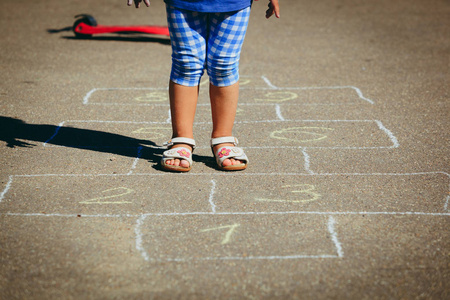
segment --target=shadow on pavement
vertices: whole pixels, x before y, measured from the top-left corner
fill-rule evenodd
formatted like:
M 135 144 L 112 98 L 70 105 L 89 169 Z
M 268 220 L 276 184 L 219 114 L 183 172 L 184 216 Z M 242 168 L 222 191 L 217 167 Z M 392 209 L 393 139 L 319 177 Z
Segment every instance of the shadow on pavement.
M 162 152 L 166 149 L 154 148 L 159 146 L 151 140 L 144 140 L 113 133 L 101 131 L 64 126 L 59 126 L 44 124 L 29 124 L 19 119 L 0 116 L 0 140 L 5 141 L 10 148 L 22 147 L 31 148 L 38 145 L 20 140 L 40 142 L 59 146 L 114 154 L 123 156 L 136 158 L 138 150 L 141 146 L 141 159 L 145 159 L 156 164 L 154 168 L 160 169 L 159 163 L 162 156 Z M 196 155 L 192 155 L 195 161 L 201 161 L 207 163 L 210 158 Z

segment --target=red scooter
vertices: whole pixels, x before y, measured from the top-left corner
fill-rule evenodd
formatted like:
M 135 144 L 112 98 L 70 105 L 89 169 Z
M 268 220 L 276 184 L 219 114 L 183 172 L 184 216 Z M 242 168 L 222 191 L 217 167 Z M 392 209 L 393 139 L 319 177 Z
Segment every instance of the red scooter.
M 148 34 L 157 35 L 169 36 L 169 31 L 167 26 L 145 26 L 147 25 L 139 26 L 106 26 L 98 25 L 95 19 L 90 15 L 85 14 L 81 14 L 74 17 L 78 18 L 75 22 L 73 26 L 73 32 L 77 38 L 90 38 L 93 34 L 116 33 L 123 33 L 127 34 L 132 33 L 144 33 Z

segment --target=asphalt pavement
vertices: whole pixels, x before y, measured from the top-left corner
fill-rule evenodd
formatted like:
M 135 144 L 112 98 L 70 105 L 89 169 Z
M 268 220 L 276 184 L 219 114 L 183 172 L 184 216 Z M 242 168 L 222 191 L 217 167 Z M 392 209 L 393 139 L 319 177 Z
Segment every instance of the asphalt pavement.
M 169 37 L 144 34 L 103 34 L 84 39 L 75 38 L 72 28 L 75 14 L 91 14 L 99 25 L 166 25 L 164 1 L 152 1 L 151 8 L 126 7 L 126 1 L 1 1 L 0 6 L 1 41 L 0 106 L 0 299 L 448 299 L 450 295 L 450 237 L 449 92 L 450 6 L 448 1 L 327 0 L 323 1 L 281 0 L 281 19 L 265 19 L 266 0 L 255 1 L 240 64 L 240 98 L 233 132 L 251 160 L 247 170 L 229 173 L 217 170 L 209 145 L 211 126 L 207 75 L 202 80 L 194 130 L 197 143 L 192 170 L 186 174 L 168 173 L 159 168 L 163 143 L 170 137 L 171 129 L 167 90 L 171 63 Z

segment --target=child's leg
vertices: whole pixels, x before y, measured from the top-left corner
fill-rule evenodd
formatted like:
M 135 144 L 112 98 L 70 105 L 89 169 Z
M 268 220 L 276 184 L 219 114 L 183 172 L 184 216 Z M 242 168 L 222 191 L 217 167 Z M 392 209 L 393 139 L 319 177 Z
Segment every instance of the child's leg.
M 234 123 L 238 100 L 239 92 L 239 84 L 238 82 L 232 85 L 224 87 L 218 87 L 210 84 L 210 95 L 212 115 L 213 127 L 211 138 L 223 137 L 228 136 L 233 136 L 232 131 Z M 240 161 L 232 159 L 228 159 L 223 162 L 223 166 L 227 166 L 236 164 L 240 164 Z M 218 151 L 220 147 L 227 146 L 235 146 L 232 144 L 223 143 L 213 147 L 214 154 Z
M 206 27 L 206 15 L 195 12 L 186 11 L 167 6 L 167 18 L 171 37 L 172 51 L 172 64 L 171 79 L 169 85 L 169 92 L 173 133 L 171 137 L 180 137 L 193 138 L 193 126 L 198 96 L 198 87 L 204 68 L 206 52 L 206 43 L 205 36 L 207 32 Z M 190 166 L 186 160 L 173 159 L 175 160 L 167 160 L 165 164 L 186 167 Z M 176 144 L 172 147 L 181 147 L 192 148 L 188 145 L 182 144 Z
M 198 86 L 185 86 L 177 84 L 170 80 L 169 87 L 169 93 L 172 124 L 172 138 L 177 137 L 184 137 L 194 139 L 193 130 L 193 124 L 195 116 L 198 94 Z M 165 164 L 185 167 L 185 168 L 189 167 L 188 161 L 184 160 L 175 159 L 173 160 L 167 160 Z M 192 150 L 192 146 L 185 144 L 175 144 L 172 148 L 185 147 Z
M 250 12 L 250 7 L 238 12 L 211 14 L 210 26 L 210 33 L 208 41 L 207 64 L 208 73 L 210 77 L 210 97 L 212 113 L 213 127 L 212 138 L 228 136 L 232 136 L 232 132 L 237 106 L 239 94 L 239 64 L 240 54 L 248 23 Z M 228 159 L 223 162 L 223 166 L 227 166 L 242 163 L 233 159 Z M 224 146 L 234 146 L 231 144 L 219 144 L 214 147 L 214 152 Z

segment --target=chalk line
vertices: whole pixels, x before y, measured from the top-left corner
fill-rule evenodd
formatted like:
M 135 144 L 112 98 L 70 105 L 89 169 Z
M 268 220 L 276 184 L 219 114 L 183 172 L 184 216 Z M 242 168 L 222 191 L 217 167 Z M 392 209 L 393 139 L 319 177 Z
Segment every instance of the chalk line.
M 235 124 L 247 124 L 270 123 L 276 123 L 293 122 L 300 123 L 302 122 L 307 123 L 311 123 L 315 122 L 320 123 L 375 123 L 380 127 L 380 123 L 382 127 L 385 128 L 380 121 L 374 120 L 354 120 L 350 119 L 332 120 L 317 120 L 305 119 L 307 120 L 299 119 L 285 119 L 283 116 L 283 120 L 278 119 L 270 120 L 264 120 L 242 121 L 236 121 Z M 128 121 L 106 120 L 66 120 L 60 124 L 69 123 L 105 123 L 128 124 L 167 124 L 167 120 L 165 121 Z M 209 125 L 213 124 L 211 120 L 206 122 L 194 122 L 194 125 Z
M 310 90 L 343 89 L 350 89 L 354 90 L 360 99 L 371 104 L 374 104 L 374 101 L 364 96 L 364 95 L 360 89 L 354 86 L 342 86 L 304 87 L 278 87 L 271 83 L 271 81 L 265 76 L 261 76 L 261 77 L 268 87 L 266 88 L 254 88 L 240 87 L 241 90 L 251 89 L 270 90 Z M 158 88 L 142 88 L 131 87 L 127 88 L 95 88 L 89 91 L 83 98 L 83 104 L 112 105 L 133 105 L 142 106 L 140 105 L 149 106 L 155 105 L 158 106 L 162 104 L 152 104 L 132 103 L 128 104 L 118 103 L 91 103 L 90 99 L 93 94 L 98 91 L 104 91 L 127 90 L 168 90 L 168 87 Z M 199 104 L 202 105 L 207 105 L 205 104 Z
M 176 262 L 199 261 L 227 260 L 275 260 L 298 259 L 309 259 L 332 258 L 343 258 L 343 253 L 341 245 L 337 238 L 337 235 L 334 228 L 335 221 L 332 216 L 329 217 L 328 226 L 328 231 L 330 232 L 332 240 L 337 250 L 338 255 L 305 255 L 301 254 L 297 255 L 288 255 L 284 256 L 280 255 L 276 256 L 235 256 L 221 257 L 179 258 L 174 258 L 160 259 L 150 258 L 147 252 L 143 246 L 143 235 L 141 231 L 142 226 L 144 221 L 148 215 L 144 215 L 146 216 L 142 216 L 137 220 L 135 229 L 136 239 L 136 248 L 141 254 L 145 261 L 160 262 Z
M 92 218 L 116 218 L 131 217 L 135 218 L 136 217 L 140 217 L 140 215 L 122 214 L 124 215 L 112 214 L 90 214 L 74 213 L 70 214 L 54 213 L 15 213 L 9 212 L 7 213 L 3 213 L 3 215 L 13 216 L 28 217 L 54 217 L 75 218 L 81 217 Z
M 264 81 L 270 88 L 271 89 L 278 89 L 278 87 L 277 87 L 271 83 L 269 79 L 267 77 L 263 76 L 260 77 L 264 80 Z
M 281 112 L 281 108 L 279 104 L 276 104 L 275 107 L 276 114 L 279 120 L 284 121 L 285 121 L 284 117 L 283 117 Z
M 71 123 L 107 123 L 126 124 L 166 124 L 166 122 L 162 122 L 146 121 L 119 121 L 113 120 L 115 121 L 105 120 L 68 120 L 64 122 Z
M 372 104 L 374 104 L 374 101 L 371 100 L 365 97 L 364 96 L 360 89 L 353 86 L 349 86 L 349 87 L 354 89 L 360 98 Z
M 4 198 L 4 197 L 10 188 L 13 180 L 13 175 L 11 175 L 10 174 L 9 179 L 5 187 L 5 188 L 0 195 L 0 204 Z
M 89 104 L 89 100 L 92 95 L 93 94 L 98 91 L 107 91 L 126 90 L 168 90 L 168 87 L 162 88 L 141 88 L 131 87 L 129 88 L 94 88 L 87 93 L 83 98 L 83 103 L 84 105 L 91 104 L 90 102 Z
M 147 251 L 144 249 L 143 244 L 143 235 L 141 231 L 141 227 L 142 227 L 144 220 L 145 222 L 146 216 L 144 215 L 137 219 L 135 227 L 136 241 L 136 248 L 141 254 L 145 261 L 149 261 L 149 257 Z
M 216 182 L 213 178 L 211 181 L 211 185 L 212 184 L 210 193 L 209 198 L 209 202 L 211 206 L 212 212 L 215 213 L 216 211 L 216 206 L 214 202 L 213 203 L 213 198 L 215 191 L 216 186 Z
M 309 155 L 306 151 L 307 148 L 302 148 L 302 153 L 304 157 L 305 162 L 304 165 L 305 171 L 312 175 L 313 174 L 315 173 L 310 169 L 310 159 Z
M 393 144 L 392 148 L 398 148 L 399 146 L 399 144 L 397 138 L 393 135 L 391 131 L 386 128 L 379 120 L 374 120 L 380 129 L 381 130 L 386 133 L 391 140 Z
M 65 121 L 64 121 L 60 123 L 59 123 L 53 135 L 47 140 L 43 143 L 44 148 L 47 144 L 48 143 L 54 138 L 55 138 L 59 131 L 65 123 Z
M 169 107 L 168 113 L 168 117 L 165 122 L 166 123 L 170 124 L 171 122 L 171 111 Z
M 262 211 L 260 212 L 201 212 L 171 213 L 154 213 L 144 214 L 147 216 L 177 216 L 200 215 L 275 215 L 294 214 L 317 215 L 404 215 L 443 216 L 450 216 L 450 213 L 438 213 L 416 212 L 385 212 L 353 211 L 346 211 L 342 212 L 336 211 L 333 212 L 329 211 L 278 211 L 266 212 Z
M 313 173 L 281 173 L 277 172 L 273 173 L 237 173 L 233 174 L 225 173 L 191 173 L 181 175 L 184 176 L 242 176 L 303 176 L 307 177 L 312 176 L 316 177 L 321 176 L 396 176 L 412 176 L 435 175 L 443 175 L 450 179 L 450 174 L 439 171 L 434 172 L 397 173 Z M 13 183 L 14 177 L 22 178 L 45 177 L 108 177 L 131 176 L 173 176 L 172 174 L 162 173 L 134 173 L 130 175 L 125 174 L 44 174 L 12 175 L 10 176 L 5 188 L 0 195 L 0 203 L 10 189 Z M 448 207 L 450 200 L 450 195 L 443 199 L 444 205 L 444 213 L 417 212 L 404 212 L 400 211 L 396 212 L 361 212 L 355 211 L 339 212 L 321 211 L 323 212 L 299 211 L 283 212 L 281 213 L 314 214 L 325 214 L 323 215 L 342 214 L 354 215 L 356 214 L 379 215 L 420 215 L 443 216 L 449 216 Z M 151 215 L 175 215 L 208 214 L 204 212 L 190 212 L 188 213 L 160 214 L 148 214 Z M 239 213 L 241 212 L 217 212 L 215 204 L 211 206 L 214 210 L 213 213 L 222 214 L 249 214 L 249 212 Z M 215 184 L 213 182 L 209 198 L 212 199 L 215 192 Z M 15 214 L 25 216 L 33 215 L 40 216 L 51 216 L 51 214 L 28 214 Z M 272 213 L 270 212 L 256 212 L 256 214 Z M 125 216 L 141 216 L 141 214 L 133 215 L 123 215 Z M 107 215 L 94 215 L 97 216 L 103 216 L 108 217 Z M 113 215 L 113 217 L 122 216 L 122 215 Z M 74 216 L 70 214 L 66 216 Z M 280 213 L 278 212 L 271 212 L 274 213 Z
M 337 234 L 335 230 L 335 226 L 336 222 L 333 216 L 329 216 L 328 225 L 328 230 L 331 235 L 332 240 L 336 248 L 338 255 L 338 257 L 342 258 L 344 255 L 342 248 L 342 246 L 337 237 Z
M 227 173 L 223 172 L 201 173 L 189 172 L 180 176 L 250 176 L 417 176 L 424 175 L 441 174 L 447 176 L 450 180 L 450 174 L 442 171 L 432 171 L 430 172 L 422 172 L 400 173 L 314 173 L 314 174 L 294 172 L 289 172 L 283 173 L 279 172 L 257 173 Z M 16 177 L 83 177 L 122 176 L 128 176 L 126 173 L 116 174 L 53 174 L 47 173 L 49 174 L 32 174 L 10 175 Z M 160 173 L 133 173 L 133 176 L 176 176 L 176 174 L 162 172 Z
M 180 176 L 246 176 L 417 176 L 424 175 L 441 174 L 447 176 L 450 180 L 450 174 L 442 171 L 433 171 L 429 172 L 421 172 L 399 173 L 329 173 L 314 173 L 314 174 L 294 172 L 280 173 L 282 172 L 256 173 L 244 173 L 246 172 L 236 173 L 217 172 L 209 173 L 201 173 L 189 172 Z M 10 175 L 16 177 L 88 177 L 117 176 L 129 176 L 125 173 L 120 174 L 32 174 Z M 165 172 L 159 173 L 135 173 L 131 176 L 176 176 L 176 174 Z
M 359 215 L 376 216 L 380 215 L 393 216 L 422 216 L 445 217 L 450 216 L 450 212 L 437 213 L 419 212 L 388 212 L 372 211 L 374 212 L 366 211 L 341 211 L 343 212 L 335 211 L 261 211 L 259 212 L 190 212 L 156 213 L 134 214 L 95 214 L 91 215 L 87 214 L 79 214 L 74 213 L 72 214 L 50 213 L 14 213 L 10 212 L 4 213 L 0 213 L 0 215 L 19 216 L 53 217 L 77 217 L 80 215 L 83 217 L 117 218 L 128 217 L 168 217 L 191 216 L 207 215 L 214 216 L 223 215 L 227 216 L 242 215 L 322 215 L 326 216 L 335 215 L 340 215 L 344 216 L 353 215 Z
M 135 158 L 130 170 L 128 174 L 127 172 L 127 175 L 131 175 L 133 172 L 133 171 L 136 167 L 142 155 L 143 146 L 139 146 L 137 149 L 137 157 Z
M 373 120 L 313 120 L 307 119 L 309 120 L 295 119 L 286 119 L 282 120 L 276 119 L 278 120 L 265 120 L 243 121 L 237 121 L 236 123 L 244 124 L 248 124 L 269 123 L 273 123 L 294 122 L 302 122 L 309 123 L 313 122 L 324 123 L 365 123 L 376 122 Z M 207 124 L 212 124 L 212 122 L 197 122 L 196 125 Z
M 246 121 L 237 121 L 236 124 L 247 124 L 270 123 L 281 123 L 285 122 L 298 123 L 310 123 L 314 122 L 321 123 L 375 123 L 380 130 L 387 135 L 393 146 L 374 146 L 368 147 L 346 146 L 308 146 L 308 148 L 321 149 L 354 149 L 358 150 L 369 149 L 387 149 L 398 148 L 399 144 L 397 139 L 390 130 L 389 130 L 378 120 L 286 120 L 281 114 L 281 112 L 279 104 L 276 108 L 278 119 L 274 120 Z M 94 120 L 67 120 L 60 123 L 52 137 L 47 140 L 44 144 L 44 146 L 57 135 L 62 126 L 66 123 L 102 123 L 125 124 L 162 124 L 167 125 L 167 119 L 165 122 L 135 121 L 116 121 Z M 243 148 L 264 149 L 293 148 L 298 148 L 298 146 L 252 146 Z M 69 145 L 72 147 L 89 149 L 96 148 L 119 148 L 119 146 L 85 146 Z M 209 125 L 213 122 L 195 122 L 194 125 Z M 208 146 L 201 146 L 200 149 L 210 148 Z M 62 146 L 54 146 L 57 147 L 64 147 Z
M 142 106 L 163 107 L 170 107 L 169 103 L 166 104 L 162 103 L 89 103 L 89 105 L 108 106 Z M 357 103 L 321 103 L 317 102 L 313 103 L 293 103 L 285 102 L 282 106 L 342 106 L 354 105 Z M 276 103 L 251 103 L 239 102 L 237 106 L 274 106 Z M 210 107 L 210 103 L 198 103 L 196 107 Z M 272 89 L 266 89 L 269 90 L 274 90 Z
M 354 86 L 329 86 L 317 87 L 319 86 L 313 87 L 277 87 L 271 84 L 269 80 L 266 78 L 267 80 L 266 84 L 270 85 L 269 86 L 268 88 L 257 88 L 257 89 L 262 90 L 271 90 L 275 89 L 280 90 L 325 90 L 330 89 L 328 90 L 339 89 L 350 89 L 354 90 L 360 99 L 373 105 L 375 102 L 369 98 L 365 97 L 360 89 Z M 252 89 L 256 88 L 247 88 L 243 87 L 242 90 Z M 265 77 L 261 77 L 264 79 Z
M 95 88 L 91 90 L 84 96 L 83 100 L 83 104 L 86 105 L 87 105 L 92 94 L 98 90 L 99 89 Z
M 164 260 L 160 259 L 151 259 L 151 261 L 160 262 L 178 262 L 199 261 L 215 261 L 238 260 L 243 260 L 241 261 L 250 260 L 278 260 L 301 259 L 313 259 L 336 258 L 340 258 L 335 255 L 290 255 L 288 256 L 253 256 L 241 257 L 237 256 L 233 257 L 214 257 L 192 258 L 169 258 Z

